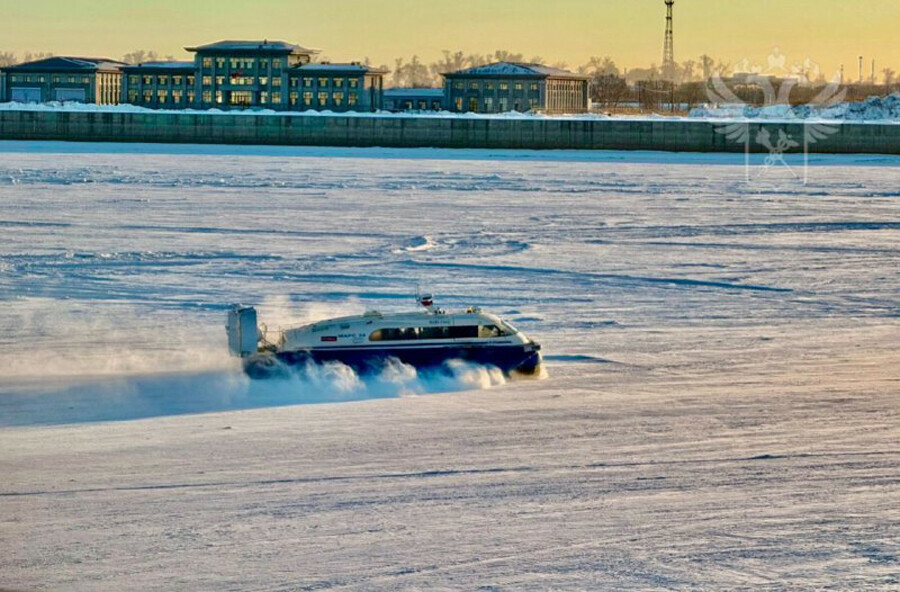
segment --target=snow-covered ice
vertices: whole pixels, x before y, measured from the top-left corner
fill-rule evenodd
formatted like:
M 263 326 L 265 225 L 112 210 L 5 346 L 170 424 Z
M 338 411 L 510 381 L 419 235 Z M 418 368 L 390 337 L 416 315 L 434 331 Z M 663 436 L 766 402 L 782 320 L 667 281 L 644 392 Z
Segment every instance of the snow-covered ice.
M 883 156 L 812 156 L 808 185 L 781 167 L 746 183 L 742 155 L 115 145 L 3 142 L 0 153 L 0 588 L 65 590 L 319 590 L 897 590 L 900 586 L 900 313 L 900 158 Z M 437 293 L 445 308 L 477 304 L 502 314 L 545 345 L 547 379 L 505 382 L 485 368 L 459 366 L 449 376 L 418 376 L 401 367 L 366 381 L 340 368 L 323 368 L 293 381 L 255 384 L 242 377 L 225 353 L 224 310 L 232 302 L 257 303 L 271 326 L 374 308 L 398 311 L 412 306 L 416 283 Z

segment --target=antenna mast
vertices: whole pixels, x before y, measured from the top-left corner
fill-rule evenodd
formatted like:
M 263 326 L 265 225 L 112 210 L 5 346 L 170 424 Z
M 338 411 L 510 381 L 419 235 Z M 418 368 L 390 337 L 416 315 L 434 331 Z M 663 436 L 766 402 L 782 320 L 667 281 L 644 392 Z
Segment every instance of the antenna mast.
M 676 65 L 674 55 L 674 42 L 673 9 L 675 0 L 664 0 L 667 8 L 665 41 L 662 70 L 662 76 L 664 80 L 674 82 L 676 75 Z

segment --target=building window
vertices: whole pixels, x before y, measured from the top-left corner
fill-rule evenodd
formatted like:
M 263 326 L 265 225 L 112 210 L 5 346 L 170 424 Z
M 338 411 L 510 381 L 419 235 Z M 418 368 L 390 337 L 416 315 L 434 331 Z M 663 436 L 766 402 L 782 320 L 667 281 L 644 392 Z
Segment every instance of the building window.
M 193 104 L 195 101 L 195 91 L 191 90 L 188 90 L 186 95 L 188 104 Z
M 269 60 L 265 58 L 261 59 L 260 59 L 259 63 L 261 71 L 262 70 L 264 70 L 268 69 L 269 65 Z
M 500 84 L 499 82 L 499 89 L 502 91 L 508 91 L 509 89 L 509 84 L 505 82 L 501 82 Z
M 188 75 L 187 78 L 187 85 L 190 86 L 194 86 L 195 84 L 195 76 L 193 75 Z
M 282 103 L 282 94 L 279 92 L 273 92 L 272 95 L 272 104 L 279 105 Z
M 524 87 L 523 83 L 515 83 L 514 88 L 514 90 L 518 91 L 522 91 L 524 88 Z
M 351 106 L 356 106 L 358 101 L 358 94 L 355 92 L 350 92 L 348 95 L 348 105 Z
M 328 97 L 328 93 L 326 92 L 319 92 L 318 95 L 318 104 L 321 108 L 327 104 Z
M 463 98 L 461 97 L 456 97 L 455 100 L 455 107 L 457 111 L 461 112 L 463 109 Z
M 236 106 L 245 107 L 249 107 L 252 103 L 252 93 L 245 91 L 236 91 L 231 93 L 231 105 Z
M 202 93 L 202 102 L 205 104 L 211 104 L 212 100 L 212 95 L 211 91 L 207 90 L 203 90 Z
M 464 83 L 460 81 L 457 81 L 453 83 L 453 88 L 457 90 L 461 90 L 464 89 Z
M 342 92 L 334 92 L 332 95 L 333 101 L 336 106 L 341 106 L 343 105 L 344 93 Z
M 225 67 L 225 58 L 223 57 L 217 57 L 216 60 L 216 65 L 217 69 L 224 69 Z
M 311 88 L 313 84 L 313 79 L 311 78 L 304 78 L 303 81 L 303 86 L 306 88 Z
M 284 67 L 284 59 L 280 58 L 273 58 L 272 61 L 272 68 L 275 69 L 280 69 Z
M 493 110 L 493 98 L 491 97 L 486 97 L 484 100 L 484 108 L 485 112 L 492 112 Z
M 492 82 L 488 82 L 486 83 L 485 84 L 485 90 L 493 91 L 495 88 L 495 84 Z
M 505 97 L 501 97 L 499 100 L 499 111 L 504 113 L 508 111 L 508 99 Z
M 218 104 L 223 104 L 223 94 L 221 90 L 216 90 L 215 93 L 215 102 Z
M 530 88 L 531 91 L 539 91 L 539 83 L 531 83 Z
M 273 77 L 272 80 L 272 86 L 279 87 L 280 87 L 282 83 L 282 79 L 279 77 Z
M 261 76 L 259 79 L 259 84 L 264 86 L 267 85 L 268 85 L 269 80 L 268 76 Z
M 349 79 L 349 88 L 354 89 L 358 88 L 359 84 L 359 79 L 355 78 L 351 78 L 353 79 Z
M 81 81 L 83 85 L 84 84 L 90 84 L 91 80 L 90 77 L 86 76 L 83 76 Z
M 329 79 L 327 78 L 322 77 L 318 79 L 318 84 L 320 87 L 324 87 L 328 86 Z
M 312 106 L 313 100 L 313 93 L 311 92 L 304 92 L 303 95 L 303 104 L 306 106 Z
M 175 75 L 172 77 L 172 81 L 174 85 L 182 85 L 183 79 L 184 78 L 180 75 Z
M 205 86 L 211 86 L 212 84 L 212 77 L 210 76 L 203 76 L 202 79 L 202 85 Z
M 159 80 L 159 84 L 162 85 L 167 85 L 168 83 L 168 76 L 164 75 L 160 75 L 158 78 Z
M 478 90 L 479 86 L 479 83 L 474 81 L 469 83 L 469 89 L 472 90 Z
M 133 104 L 137 102 L 138 100 L 138 91 L 136 90 L 129 90 L 128 93 L 128 102 Z
M 208 69 L 212 67 L 212 58 L 210 57 L 205 57 L 203 58 L 202 59 L 202 68 Z
M 298 102 L 299 98 L 299 94 L 295 91 L 293 91 L 289 93 L 289 101 L 291 106 L 296 106 Z
M 539 107 L 539 100 L 535 99 L 530 99 L 529 104 L 531 110 L 537 110 Z
M 269 101 L 269 93 L 266 91 L 262 91 L 260 94 L 260 104 L 267 104 Z
M 337 87 L 343 87 L 344 85 L 344 79 L 342 78 L 335 78 L 333 81 L 334 86 Z
M 224 85 L 225 78 L 223 77 L 225 76 L 217 76 L 215 79 L 216 85 L 219 86 Z
M 152 90 L 144 90 L 143 93 L 143 102 L 148 104 L 152 102 L 153 100 L 153 94 Z
M 173 101 L 180 104 L 183 98 L 183 91 L 179 89 L 176 89 L 172 91 L 172 95 Z
M 168 99 L 168 91 L 164 89 L 160 89 L 157 94 L 158 98 L 158 102 L 162 103 L 166 102 Z
M 129 85 L 133 86 L 137 86 L 139 84 L 140 78 L 139 76 L 135 75 L 129 75 L 128 77 L 128 81 Z M 54 75 L 54 82 L 58 82 L 58 77 Z

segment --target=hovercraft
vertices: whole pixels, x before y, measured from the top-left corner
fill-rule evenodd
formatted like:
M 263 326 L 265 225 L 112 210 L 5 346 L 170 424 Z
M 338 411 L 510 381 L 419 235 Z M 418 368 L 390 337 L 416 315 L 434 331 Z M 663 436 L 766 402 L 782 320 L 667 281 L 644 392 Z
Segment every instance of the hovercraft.
M 243 359 L 244 371 L 252 378 L 260 379 L 285 376 L 291 367 L 302 367 L 310 363 L 340 362 L 363 374 L 379 372 L 389 360 L 396 360 L 419 369 L 438 369 L 451 360 L 460 360 L 498 368 L 506 375 L 534 375 L 539 372 L 541 361 L 541 346 L 513 326 L 494 315 L 472 306 L 462 312 L 448 312 L 434 306 L 432 295 L 422 295 L 417 300 L 422 308 L 415 312 L 386 314 L 371 310 L 362 315 L 329 319 L 272 333 L 257 323 L 257 311 L 252 307 L 236 305 L 229 312 L 227 328 L 230 353 Z

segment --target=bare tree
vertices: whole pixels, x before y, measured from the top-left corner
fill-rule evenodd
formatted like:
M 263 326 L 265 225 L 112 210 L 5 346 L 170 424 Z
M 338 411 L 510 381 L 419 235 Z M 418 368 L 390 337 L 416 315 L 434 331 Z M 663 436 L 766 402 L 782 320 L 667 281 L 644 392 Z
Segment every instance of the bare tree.
M 628 93 L 628 85 L 625 79 L 615 74 L 601 74 L 592 77 L 591 82 L 591 91 L 593 100 L 597 103 L 608 108 L 616 108 L 623 99 Z
M 889 87 L 893 86 L 897 79 L 896 72 L 890 68 L 886 68 L 882 70 L 884 82 L 885 86 Z
M 14 65 L 18 63 L 16 56 L 13 52 L 0 52 L 0 67 L 4 67 Z
M 174 56 L 168 55 L 164 57 L 160 56 L 156 51 L 139 49 L 127 54 L 122 57 L 122 61 L 128 64 L 138 64 L 147 62 L 162 61 L 175 61 Z
M 614 60 L 610 56 L 600 57 L 594 56 L 585 64 L 578 68 L 578 73 L 589 76 L 597 76 L 606 75 L 619 76 L 620 72 Z
M 704 81 L 708 80 L 714 75 L 714 70 L 713 70 L 715 62 L 711 56 L 705 54 L 700 57 L 700 64 Z
M 34 53 L 30 52 L 26 52 L 24 56 L 23 63 L 26 63 L 39 60 L 48 58 L 53 57 L 53 54 L 49 52 L 36 52 Z

